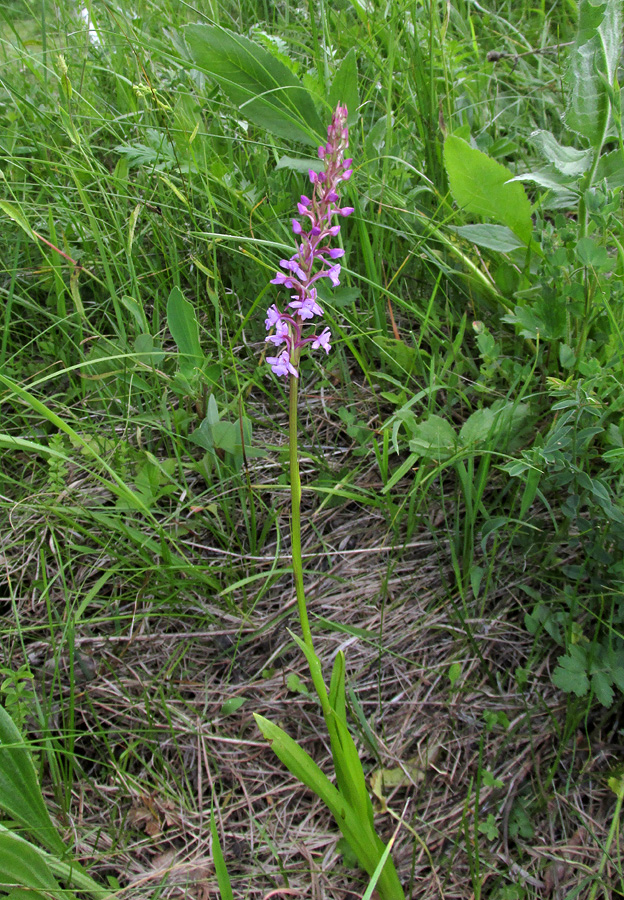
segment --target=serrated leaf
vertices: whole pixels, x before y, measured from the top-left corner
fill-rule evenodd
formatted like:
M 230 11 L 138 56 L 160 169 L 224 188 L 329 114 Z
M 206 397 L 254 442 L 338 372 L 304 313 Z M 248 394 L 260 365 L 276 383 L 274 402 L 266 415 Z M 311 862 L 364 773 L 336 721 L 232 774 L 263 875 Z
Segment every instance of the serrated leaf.
M 452 195 L 458 206 L 469 213 L 491 219 L 510 228 L 512 232 L 526 244 L 530 241 L 532 232 L 531 205 L 521 184 L 512 181 L 512 173 L 504 166 L 486 155 L 455 135 L 449 135 L 444 142 L 444 160 Z
M 606 672 L 598 671 L 593 674 L 591 680 L 591 687 L 597 699 L 603 706 L 608 708 L 612 705 L 614 698 L 614 692 L 612 686 L 613 681 Z
M 568 97 L 568 105 L 564 119 L 569 129 L 587 138 L 594 149 L 599 151 L 607 131 L 610 115 L 610 104 L 609 91 L 614 82 L 616 70 L 620 57 L 622 33 L 621 0 L 606 0 L 602 3 L 596 0 L 580 0 L 578 11 L 579 22 L 576 40 L 569 56 L 569 65 L 565 81 Z
M 213 77 L 244 117 L 275 135 L 315 146 L 325 139 L 325 131 L 310 95 L 292 71 L 266 49 L 251 40 L 219 26 L 197 24 L 187 26 L 184 32 L 194 63 Z
M 568 654 L 559 657 L 559 663 L 552 675 L 552 682 L 560 689 L 567 693 L 573 693 L 580 697 L 584 696 L 589 688 L 589 680 L 586 670 L 586 660 L 584 652 L 577 646 L 571 646 Z

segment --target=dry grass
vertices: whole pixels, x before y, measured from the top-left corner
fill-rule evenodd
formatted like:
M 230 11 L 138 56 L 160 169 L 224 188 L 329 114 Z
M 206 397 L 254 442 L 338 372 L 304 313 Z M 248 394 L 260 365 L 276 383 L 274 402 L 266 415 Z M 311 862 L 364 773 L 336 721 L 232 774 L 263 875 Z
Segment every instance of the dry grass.
M 533 640 L 523 626 L 517 568 L 509 558 L 497 561 L 496 580 L 482 609 L 471 600 L 465 608 L 456 595 L 446 537 L 423 522 L 410 542 L 400 544 L 382 515 L 351 501 L 329 508 L 308 492 L 304 548 L 311 619 L 326 674 L 338 649 L 346 652 L 348 681 L 358 702 L 350 717 L 369 771 L 394 770 L 378 804 L 377 827 L 386 840 L 400 823 L 394 853 L 401 878 L 419 900 L 470 898 L 479 882 L 482 896 L 498 896 L 502 885 L 520 884 L 529 896 L 562 898 L 584 875 L 597 869 L 613 805 L 604 775 L 617 761 L 617 717 L 587 719 L 584 730 L 568 732 L 564 698 L 550 683 L 548 658 L 538 669 L 532 662 Z M 256 710 L 286 728 L 327 771 L 330 761 L 321 712 L 310 692 L 302 657 L 286 630 L 297 627 L 290 575 L 263 579 L 223 601 L 196 591 L 171 611 L 154 586 L 119 594 L 114 615 L 85 618 L 76 624 L 71 659 L 66 638 L 45 639 L 46 603 L 33 601 L 32 585 L 41 581 L 38 551 L 51 534 L 33 523 L 21 545 L 14 540 L 5 558 L 16 586 L 19 621 L 29 635 L 25 660 L 18 640 L 5 643 L 4 662 L 15 669 L 28 660 L 42 698 L 54 697 L 47 713 L 52 740 L 72 733 L 77 763 L 67 821 L 80 855 L 101 874 L 117 877 L 127 898 L 164 897 L 204 900 L 218 896 L 209 826 L 212 802 L 236 897 L 352 898 L 362 895 L 366 881 L 340 863 L 337 832 L 322 804 L 287 773 L 258 734 L 252 715 Z M 287 547 L 267 543 L 255 559 L 213 544 L 197 513 L 182 546 L 199 565 L 218 571 L 226 559 L 235 580 L 289 565 Z M 84 593 L 106 566 L 105 555 L 93 553 L 73 575 Z M 48 573 L 47 602 L 62 610 L 67 579 Z M 381 489 L 373 469 L 359 469 L 356 484 L 370 492 Z M 263 461 L 254 475 L 261 483 L 275 478 L 275 463 Z M 527 667 L 527 684 L 520 690 L 515 676 L 516 667 Z M 245 702 L 229 715 L 224 705 L 235 697 Z M 460 664 L 460 676 L 452 687 L 448 667 Z M 285 509 L 278 519 L 281 535 L 288 533 Z M 292 674 L 301 677 L 301 691 L 287 680 Z M 345 445 L 339 463 L 350 459 Z

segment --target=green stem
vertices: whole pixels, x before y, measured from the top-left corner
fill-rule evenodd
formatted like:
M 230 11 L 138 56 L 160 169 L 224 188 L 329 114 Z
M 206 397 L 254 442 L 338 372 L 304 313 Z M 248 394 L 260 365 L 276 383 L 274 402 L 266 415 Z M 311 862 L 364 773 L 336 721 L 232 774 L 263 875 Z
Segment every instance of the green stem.
M 301 543 L 301 485 L 298 452 L 298 421 L 297 414 L 298 378 L 290 374 L 289 433 L 290 474 L 291 486 L 291 531 L 292 563 L 296 592 L 298 610 L 303 638 L 307 646 L 313 651 L 313 643 L 306 605 L 304 588 Z
M 308 661 L 314 686 L 320 701 L 325 721 L 331 716 L 331 709 L 326 688 L 314 649 L 305 596 L 301 544 L 301 485 L 298 452 L 298 420 L 297 416 L 298 378 L 290 374 L 289 411 L 289 444 L 291 495 L 291 535 L 292 563 L 298 610 L 303 640 L 310 653 Z M 295 365 L 299 364 L 297 358 Z

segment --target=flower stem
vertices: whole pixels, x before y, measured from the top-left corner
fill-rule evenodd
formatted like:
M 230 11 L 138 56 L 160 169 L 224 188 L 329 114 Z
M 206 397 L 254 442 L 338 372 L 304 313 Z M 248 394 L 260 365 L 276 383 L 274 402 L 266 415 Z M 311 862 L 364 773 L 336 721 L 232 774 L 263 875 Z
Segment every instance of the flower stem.
M 303 570 L 301 548 L 301 485 L 298 452 L 298 417 L 297 413 L 298 385 L 298 378 L 291 374 L 290 378 L 289 411 L 289 444 L 290 466 L 291 496 L 291 533 L 292 563 L 295 585 L 298 611 L 304 643 L 313 651 L 313 643 L 306 605 L 303 578 Z
M 320 702 L 325 720 L 329 723 L 332 712 L 326 687 L 323 679 L 320 662 L 315 652 L 307 610 L 304 587 L 301 545 L 301 485 L 298 452 L 298 420 L 297 415 L 298 377 L 290 375 L 289 412 L 289 442 L 291 493 L 291 544 L 293 573 L 295 584 L 298 611 L 304 644 L 309 650 L 306 654 L 312 680 Z

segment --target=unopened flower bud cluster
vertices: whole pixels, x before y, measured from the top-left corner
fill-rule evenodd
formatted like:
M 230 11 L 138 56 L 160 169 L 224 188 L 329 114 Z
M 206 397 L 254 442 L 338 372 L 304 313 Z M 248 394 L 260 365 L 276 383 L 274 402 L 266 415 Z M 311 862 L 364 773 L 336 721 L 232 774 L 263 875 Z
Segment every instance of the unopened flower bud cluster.
M 340 225 L 332 223 L 332 216 L 349 216 L 353 211 L 352 207 L 340 207 L 338 187 L 352 176 L 351 160 L 343 155 L 348 147 L 347 110 L 346 106 L 338 106 L 328 127 L 328 142 L 317 150 L 319 157 L 324 163 L 324 171 L 320 173 L 310 170 L 309 176 L 312 186 L 312 197 L 302 195 L 296 208 L 302 220 L 292 219 L 292 230 L 300 241 L 294 256 L 280 261 L 281 271 L 271 280 L 272 284 L 282 285 L 292 292 L 288 307 L 282 312 L 275 303 L 269 307 L 265 323 L 267 331 L 272 331 L 265 340 L 283 349 L 275 356 L 266 358 L 273 372 L 280 376 L 292 375 L 298 378 L 298 366 L 301 348 L 309 342 L 314 349 L 330 350 L 331 331 L 326 327 L 318 333 L 304 337 L 302 332 L 304 323 L 324 314 L 317 300 L 316 282 L 322 278 L 329 278 L 333 286 L 339 285 L 341 265 L 336 261 L 344 255 L 344 249 L 329 247 L 327 241 L 338 236 Z

